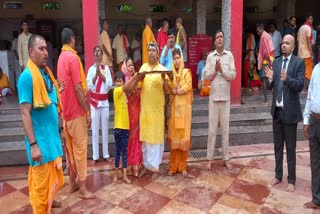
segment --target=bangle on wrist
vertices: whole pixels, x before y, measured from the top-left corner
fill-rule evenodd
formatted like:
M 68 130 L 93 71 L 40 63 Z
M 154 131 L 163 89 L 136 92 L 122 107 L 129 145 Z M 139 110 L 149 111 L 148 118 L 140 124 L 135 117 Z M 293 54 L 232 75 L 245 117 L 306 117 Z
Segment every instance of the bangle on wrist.
M 30 147 L 31 147 L 37 144 L 37 142 L 35 141 L 32 143 L 30 143 Z

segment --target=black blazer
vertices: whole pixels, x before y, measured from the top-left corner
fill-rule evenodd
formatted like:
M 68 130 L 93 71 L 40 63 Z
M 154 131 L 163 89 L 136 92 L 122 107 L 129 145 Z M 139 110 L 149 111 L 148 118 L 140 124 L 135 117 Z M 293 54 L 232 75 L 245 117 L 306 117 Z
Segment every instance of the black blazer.
M 296 56 L 292 54 L 287 66 L 287 78 L 285 82 L 284 80 L 283 87 L 283 93 L 284 115 L 284 123 L 288 124 L 297 123 L 303 120 L 301 107 L 299 98 L 299 94 L 302 90 L 304 86 L 305 64 L 303 60 Z M 273 118 L 275 117 L 276 99 L 277 95 L 279 82 L 281 78 L 281 72 L 282 66 L 283 56 L 274 60 L 273 65 L 273 80 L 270 86 L 273 90 L 273 96 L 272 103 L 271 114 Z

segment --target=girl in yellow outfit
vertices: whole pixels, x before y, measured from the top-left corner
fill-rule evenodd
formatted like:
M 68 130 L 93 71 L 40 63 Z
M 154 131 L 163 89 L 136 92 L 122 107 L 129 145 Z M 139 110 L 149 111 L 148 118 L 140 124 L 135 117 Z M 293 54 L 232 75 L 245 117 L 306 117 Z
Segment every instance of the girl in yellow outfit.
M 165 86 L 166 90 L 170 92 L 170 117 L 168 123 L 168 142 L 170 149 L 170 166 L 168 174 L 171 175 L 180 171 L 183 175 L 187 175 L 187 161 L 188 151 L 191 145 L 191 130 L 192 108 L 193 95 L 192 86 L 192 79 L 190 70 L 184 68 L 184 63 L 179 49 L 174 49 L 173 54 L 173 79 L 165 82 Z

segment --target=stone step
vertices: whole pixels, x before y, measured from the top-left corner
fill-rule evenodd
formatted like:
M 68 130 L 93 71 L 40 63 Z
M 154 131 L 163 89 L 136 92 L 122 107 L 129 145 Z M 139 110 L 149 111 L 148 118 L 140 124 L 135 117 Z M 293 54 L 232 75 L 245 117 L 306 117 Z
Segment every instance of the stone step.
M 257 113 L 270 113 L 271 108 L 271 104 L 270 103 L 266 104 L 262 103 L 246 103 L 245 105 L 235 106 L 231 106 L 230 111 L 230 115 L 236 114 Z M 18 124 L 19 119 L 19 117 L 21 121 L 20 110 L 17 108 L 6 108 L 2 109 L 1 107 L 0 112 L 0 128 L 12 127 L 21 126 L 21 124 Z M 201 104 L 193 104 L 192 112 L 192 116 L 194 117 L 203 116 L 208 116 L 208 101 L 205 102 L 207 103 Z M 112 107 L 110 107 L 109 116 L 110 120 L 113 121 L 114 119 L 114 111 Z M 300 101 L 303 110 L 306 101 L 302 99 Z M 6 123 L 13 121 L 16 122 L 11 125 Z
M 230 117 L 230 126 L 249 125 L 257 125 L 270 124 L 271 116 L 269 112 L 264 112 L 260 113 L 244 113 L 231 114 Z M 21 128 L 23 127 L 20 115 L 4 115 L 0 117 L 0 130 L 3 128 Z M 208 119 L 208 114 L 205 114 L 205 116 L 196 116 L 200 114 L 195 109 L 193 113 L 192 123 L 192 127 L 195 128 L 202 128 L 207 127 Z M 114 124 L 113 121 L 112 115 L 109 116 L 111 116 L 109 120 L 109 128 L 112 128 Z M 1 131 L 0 134 L 1 136 Z
M 230 127 L 230 133 L 229 138 L 230 146 L 243 145 L 257 144 L 262 143 L 273 143 L 272 125 L 261 125 L 259 126 L 246 126 Z M 27 164 L 27 160 L 26 156 L 25 147 L 23 139 L 19 140 L 15 140 L 5 141 L 0 140 L 0 166 L 11 165 L 16 165 Z M 208 131 L 206 127 L 201 129 L 192 129 L 192 145 L 191 149 L 203 149 L 207 148 L 207 135 Z M 112 157 L 115 153 L 115 145 L 113 136 L 109 134 L 109 152 Z M 302 127 L 302 123 L 298 124 L 297 141 L 304 140 Z M 92 158 L 92 152 L 91 137 L 89 137 L 88 154 L 88 158 Z M 216 147 L 221 147 L 221 134 L 220 130 L 218 130 Z M 168 151 L 167 143 L 165 143 L 165 150 Z M 100 150 L 100 155 L 102 153 Z M 100 141 L 101 143 L 101 136 Z

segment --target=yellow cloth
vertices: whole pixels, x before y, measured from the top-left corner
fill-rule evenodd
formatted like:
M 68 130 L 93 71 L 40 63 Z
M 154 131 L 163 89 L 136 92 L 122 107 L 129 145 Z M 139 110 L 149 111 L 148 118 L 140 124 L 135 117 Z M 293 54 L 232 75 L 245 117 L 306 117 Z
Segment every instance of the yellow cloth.
M 142 39 L 142 62 L 143 64 L 148 62 L 148 54 L 147 45 L 151 42 L 153 42 L 157 43 L 153 33 L 151 29 L 147 24 L 143 32 Z
M 0 89 L 6 88 L 10 88 L 10 84 L 8 80 L 8 78 L 6 74 L 2 73 L 2 76 L 0 80 Z
M 64 184 L 64 179 L 62 167 L 62 159 L 63 158 L 59 157 L 55 160 L 42 165 L 33 167 L 29 167 L 28 179 L 29 187 L 29 198 L 31 205 L 33 209 L 33 213 L 38 214 L 51 213 L 51 208 L 54 198 L 59 190 Z
M 180 27 L 177 34 L 176 40 L 176 44 L 179 45 L 180 45 L 180 33 L 183 27 L 184 26 L 180 26 Z
M 163 86 L 164 83 L 162 79 L 161 74 L 147 74 L 144 79 L 141 85 L 141 101 L 140 124 L 140 140 L 145 142 L 149 144 L 162 144 L 164 141 L 164 108 L 165 102 Z M 152 71 L 151 67 L 149 63 L 144 63 L 141 68 L 139 72 L 143 72 Z M 168 70 L 160 64 L 158 64 L 154 67 L 153 71 Z
M 127 99 L 122 87 L 116 87 L 114 90 L 113 94 L 114 106 L 115 111 L 114 122 L 114 128 L 122 129 L 126 129 L 127 131 L 130 127 L 129 122 L 129 115 L 128 110 Z
M 263 60 L 263 65 L 267 65 L 268 64 L 268 60 L 266 59 Z M 270 58 L 271 64 L 273 62 L 275 58 L 273 56 L 269 56 Z
M 52 103 L 48 95 L 43 78 L 39 69 L 37 65 L 30 59 L 29 58 L 27 65 L 27 66 L 30 70 L 31 76 L 32 76 L 33 94 L 33 108 L 35 109 L 39 109 L 46 108 Z M 51 81 L 53 81 L 57 91 L 58 103 L 58 111 L 61 112 L 62 110 L 62 106 L 60 97 L 59 88 L 58 84 L 52 72 L 48 66 L 46 66 L 46 70 L 50 77 Z
M 86 93 L 88 89 L 86 79 L 85 73 L 84 71 L 82 62 L 80 58 L 77 54 L 77 53 L 74 49 L 69 46 L 65 44 L 64 44 L 61 50 L 64 51 L 70 51 L 77 56 L 80 66 L 80 70 L 81 84 L 82 88 L 84 91 Z
M 73 180 L 83 183 L 86 181 L 87 173 L 87 158 L 88 136 L 86 118 L 85 116 L 79 117 L 73 120 L 65 121 L 64 128 L 65 133 L 67 141 L 65 147 L 66 159 L 70 170 L 68 175 L 71 176 Z
M 183 173 L 181 172 L 187 171 L 187 161 L 188 153 L 187 151 L 183 151 L 179 149 L 171 149 L 170 152 L 170 156 L 169 171 L 173 173 L 177 173 L 178 172 Z
M 184 69 L 182 64 L 178 72 L 173 65 L 173 75 L 174 73 L 173 85 L 168 85 L 172 89 L 184 89 L 184 95 L 178 95 L 170 94 L 170 99 L 169 103 L 170 107 L 170 116 L 168 122 L 168 144 L 171 149 L 179 149 L 183 151 L 188 151 L 190 147 L 191 143 L 191 131 L 192 109 L 193 94 L 192 87 L 192 80 L 191 71 L 188 69 Z M 180 62 L 183 62 L 182 57 Z

